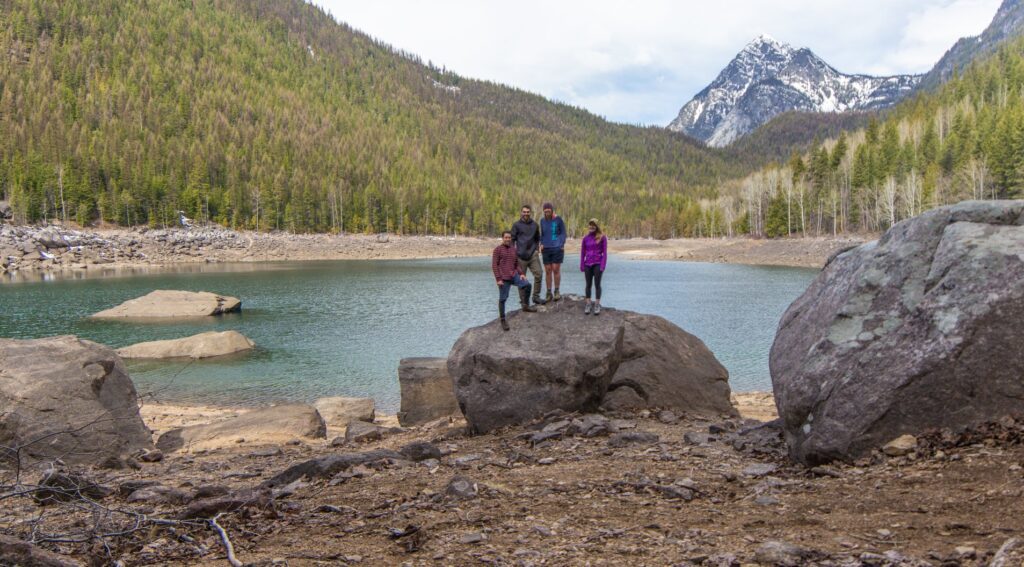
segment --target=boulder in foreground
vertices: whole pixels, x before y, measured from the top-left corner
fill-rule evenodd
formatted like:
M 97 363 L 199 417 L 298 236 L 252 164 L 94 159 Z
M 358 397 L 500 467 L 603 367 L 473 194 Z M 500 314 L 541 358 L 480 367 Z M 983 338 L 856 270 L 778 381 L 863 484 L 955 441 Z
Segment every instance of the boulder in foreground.
M 691 414 L 736 415 L 736 411 L 730 401 L 729 373 L 700 339 L 659 316 L 625 312 L 625 324 L 623 358 L 613 378 L 603 405 L 606 409 L 632 409 L 655 407 L 677 410 Z
M 235 417 L 214 423 L 191 426 L 172 430 L 160 435 L 156 446 L 165 453 L 181 449 L 190 450 L 212 449 L 235 446 L 239 443 L 258 444 L 283 444 L 298 438 L 326 438 L 326 426 L 323 419 L 314 407 L 302 404 L 288 404 L 252 410 Z
M 508 317 L 512 330 L 504 332 L 497 321 L 465 331 L 454 345 L 448 359 L 448 370 L 453 379 L 456 397 L 471 430 L 480 433 L 537 418 L 553 410 L 594 412 L 600 404 L 622 359 L 624 326 L 624 313 L 606 308 L 599 317 L 584 316 L 581 302 L 564 299 L 541 313 L 514 312 Z
M 133 318 L 177 318 L 202 317 L 240 311 L 241 303 L 239 299 L 207 292 L 195 292 L 171 290 L 156 290 L 142 297 L 127 301 L 116 307 L 96 313 L 91 317 L 102 319 Z
M 0 447 L 23 447 L 21 456 L 36 459 L 59 459 L 72 464 L 97 464 L 140 449 L 152 448 L 151 433 L 140 417 L 136 390 L 120 358 L 109 348 L 71 335 L 33 340 L 0 339 Z M 0 449 L 0 465 L 8 465 L 15 454 L 5 449 Z
M 960 429 L 1024 412 L 1024 351 L 1020 342 L 1020 323 L 1024 318 L 1024 201 L 970 202 L 936 209 L 893 226 L 880 240 L 837 255 L 783 316 L 771 351 L 770 365 L 775 396 L 792 457 L 807 464 L 854 459 L 904 434 L 917 435 L 930 428 Z
M 188 358 L 197 359 L 228 355 L 253 349 L 255 345 L 252 341 L 240 333 L 234 330 L 221 332 L 207 332 L 180 339 L 163 340 L 140 343 L 117 349 L 117 353 L 123 358 L 136 359 Z
M 459 414 L 460 410 L 454 392 L 452 380 L 448 373 L 447 358 L 407 358 L 401 360 L 398 371 L 401 396 L 401 403 L 398 415 L 400 424 L 404 427 L 422 425 L 443 417 Z

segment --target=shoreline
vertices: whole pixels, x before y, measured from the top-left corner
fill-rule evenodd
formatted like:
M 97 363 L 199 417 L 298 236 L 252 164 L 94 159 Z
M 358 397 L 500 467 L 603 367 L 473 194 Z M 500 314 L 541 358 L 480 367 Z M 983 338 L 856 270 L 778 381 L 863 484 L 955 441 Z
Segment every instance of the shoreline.
M 163 229 L 131 228 L 77 230 L 55 226 L 37 227 L 0 225 L 0 281 L 35 281 L 53 276 L 130 275 L 138 271 L 161 270 L 204 271 L 204 266 L 306 261 L 365 260 L 413 260 L 489 256 L 498 240 L 494 238 L 459 236 L 258 233 L 250 231 L 240 232 L 219 228 Z M 869 237 L 845 236 L 765 240 L 745 238 L 655 240 L 651 239 L 614 239 L 609 241 L 609 252 L 631 260 L 661 260 L 813 268 L 820 268 L 834 252 L 865 243 Z M 569 240 L 567 250 L 579 248 L 579 240 Z
M 145 401 L 140 405 L 140 413 L 144 422 L 153 432 L 155 436 L 175 428 L 210 423 L 243 414 L 247 412 L 280 404 L 271 404 L 259 406 L 229 406 L 199 405 Z M 753 392 L 733 392 L 730 399 L 742 418 L 766 422 L 778 418 L 772 392 L 755 391 Z M 374 423 L 391 427 L 398 425 L 397 415 L 377 411 Z M 334 435 L 344 435 L 344 430 L 328 427 L 328 440 Z

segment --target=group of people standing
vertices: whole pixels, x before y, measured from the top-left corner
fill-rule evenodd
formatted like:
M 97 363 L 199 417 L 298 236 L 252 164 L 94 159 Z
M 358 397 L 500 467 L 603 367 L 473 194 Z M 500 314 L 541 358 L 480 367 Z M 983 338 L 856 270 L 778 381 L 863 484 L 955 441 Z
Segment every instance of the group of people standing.
M 560 300 L 561 269 L 567 237 L 565 224 L 561 217 L 555 215 L 552 203 L 543 203 L 543 215 L 539 222 L 534 221 L 532 208 L 528 205 L 522 206 L 520 219 L 513 224 L 511 230 L 502 233 L 502 242 L 494 250 L 492 256 L 492 271 L 499 289 L 498 309 L 501 326 L 506 331 L 510 330 L 506 318 L 505 305 L 512 287 L 518 288 L 522 312 L 536 312 L 530 301 L 538 305 Z M 601 279 L 607 263 L 607 240 L 595 218 L 588 221 L 588 233 L 582 240 L 580 258 L 580 271 L 584 273 L 586 284 L 584 313 L 598 315 L 601 310 Z M 541 298 L 542 273 L 547 286 L 546 298 Z M 525 278 L 528 270 L 534 275 L 532 284 Z M 592 292 L 596 292 L 594 302 L 590 301 Z

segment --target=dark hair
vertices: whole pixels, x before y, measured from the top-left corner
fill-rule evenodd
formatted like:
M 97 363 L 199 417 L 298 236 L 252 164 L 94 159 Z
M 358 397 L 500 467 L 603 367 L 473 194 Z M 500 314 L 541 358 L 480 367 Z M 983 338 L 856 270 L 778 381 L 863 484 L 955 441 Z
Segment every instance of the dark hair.
M 511 235 L 511 231 L 506 230 L 502 232 L 502 238 L 506 235 L 512 236 Z
M 521 209 L 526 209 L 532 212 L 532 207 L 529 205 L 525 204 L 523 205 L 522 205 Z

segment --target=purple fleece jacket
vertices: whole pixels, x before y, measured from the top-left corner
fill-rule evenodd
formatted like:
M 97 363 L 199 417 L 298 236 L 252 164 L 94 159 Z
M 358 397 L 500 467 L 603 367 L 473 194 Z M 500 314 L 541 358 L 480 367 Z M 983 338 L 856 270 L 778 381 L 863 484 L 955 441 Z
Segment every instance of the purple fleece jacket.
M 580 258 L 580 271 L 584 271 L 587 266 L 599 264 L 602 272 L 605 270 L 607 258 L 607 237 L 602 235 L 600 242 L 597 242 L 592 234 L 587 234 L 582 241 L 582 248 Z

